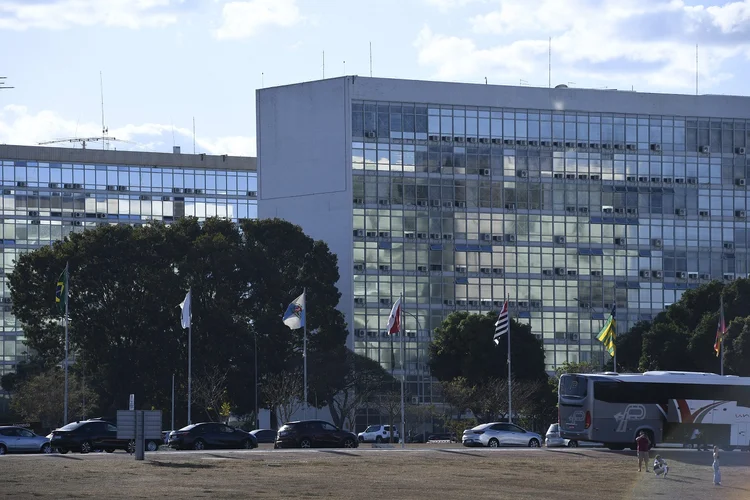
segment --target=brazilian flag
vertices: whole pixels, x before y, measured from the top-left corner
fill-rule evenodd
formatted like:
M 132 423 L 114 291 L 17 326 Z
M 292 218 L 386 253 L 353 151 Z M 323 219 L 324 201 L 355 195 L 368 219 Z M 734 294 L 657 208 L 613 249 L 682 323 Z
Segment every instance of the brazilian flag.
M 55 301 L 56 305 L 62 314 L 65 314 L 66 309 L 68 301 L 68 279 L 69 269 L 67 263 L 65 268 L 59 277 L 57 281 L 55 293 Z
M 605 324 L 598 334 L 597 339 L 603 343 L 610 355 L 614 357 L 615 353 L 616 325 L 616 321 L 615 317 L 616 311 L 616 305 L 612 310 L 610 315 Z

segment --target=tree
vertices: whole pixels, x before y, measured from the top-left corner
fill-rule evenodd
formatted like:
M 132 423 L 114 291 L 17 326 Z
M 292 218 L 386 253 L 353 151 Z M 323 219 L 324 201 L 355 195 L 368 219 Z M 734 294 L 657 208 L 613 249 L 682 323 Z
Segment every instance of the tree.
M 12 394 L 11 405 L 12 409 L 25 419 L 32 421 L 40 421 L 44 427 L 56 428 L 63 423 L 64 409 L 64 372 L 58 368 L 54 368 L 48 371 L 35 375 L 20 384 Z M 97 405 L 97 395 L 90 387 L 86 387 L 78 376 L 69 376 L 69 394 L 68 401 L 70 421 L 80 420 L 87 417 L 87 410 Z
M 212 369 L 204 369 L 202 376 L 194 378 L 192 392 L 194 402 L 203 409 L 211 421 L 214 421 L 214 415 L 219 422 L 223 416 L 222 411 L 222 404 L 225 400 L 226 396 L 226 388 L 227 372 L 215 367 Z
M 553 390 L 553 395 L 557 397 L 560 379 L 562 375 L 572 373 L 595 373 L 600 370 L 593 363 L 587 362 L 570 362 L 566 361 L 555 369 L 555 376 L 549 379 L 549 383 Z
M 289 422 L 294 413 L 303 407 L 303 377 L 301 372 L 297 371 L 292 372 L 284 371 L 276 374 L 271 374 L 266 377 L 263 383 L 263 393 L 265 398 L 268 402 L 270 408 L 275 410 L 282 423 Z
M 396 425 L 396 417 L 400 415 L 401 409 L 401 396 L 400 389 L 396 388 L 395 382 L 392 387 L 376 395 L 373 402 L 375 407 L 380 413 L 385 414 L 390 427 L 390 429 L 400 429 L 400 425 Z M 394 443 L 394 432 L 391 432 L 389 438 L 390 443 Z M 405 436 L 401 436 L 402 440 Z
M 429 364 L 432 375 L 439 381 L 450 381 L 460 376 L 465 378 L 468 384 L 475 385 L 492 378 L 502 379 L 507 378 L 507 342 L 504 337 L 496 347 L 492 341 L 497 314 L 492 312 L 482 315 L 461 311 L 451 313 L 436 330 L 433 342 L 429 346 Z M 512 356 L 518 361 L 512 365 L 514 380 L 547 380 L 542 342 L 532 334 L 529 326 L 511 319 L 510 328 Z
M 341 365 L 345 368 L 342 380 L 338 383 L 339 391 L 330 399 L 329 410 L 334 424 L 343 429 L 348 421 L 350 429 L 353 426 L 357 410 L 365 406 L 369 399 L 394 379 L 386 372 L 378 362 L 366 357 L 347 350 L 345 362 Z
M 746 377 L 750 376 L 750 343 L 750 316 L 742 318 L 737 318 L 730 323 L 724 342 L 724 355 L 725 371 L 740 376 Z M 713 358 L 718 361 L 718 358 Z
M 617 336 L 615 341 L 618 365 L 615 371 L 622 372 L 638 372 L 641 357 L 643 349 L 643 336 L 650 328 L 652 324 L 648 321 L 638 321 L 629 331 Z

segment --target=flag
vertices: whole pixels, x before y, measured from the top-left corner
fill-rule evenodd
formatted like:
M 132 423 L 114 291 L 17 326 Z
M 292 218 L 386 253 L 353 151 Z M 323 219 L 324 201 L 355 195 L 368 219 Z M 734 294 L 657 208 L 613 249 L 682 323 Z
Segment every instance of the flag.
M 305 293 L 304 293 L 298 297 L 292 302 L 289 305 L 283 317 L 283 323 L 291 329 L 297 329 L 305 327 Z
M 65 312 L 68 300 L 68 266 L 67 263 L 65 268 L 59 277 L 57 281 L 55 293 L 55 302 L 61 313 L 64 314 Z
M 716 338 L 714 348 L 717 357 L 719 356 L 721 349 L 721 343 L 723 342 L 723 338 L 726 332 L 726 328 L 724 315 L 723 308 L 723 295 L 720 299 L 720 316 L 717 328 Z
M 509 323 L 508 304 L 507 300 L 506 300 L 495 324 L 494 342 L 497 346 L 499 344 L 499 340 L 502 335 L 509 333 Z
M 191 304 L 191 289 L 189 289 L 182 303 L 178 304 L 181 309 L 181 325 L 183 329 L 189 328 L 191 324 L 192 309 Z
M 614 357 L 615 353 L 616 327 L 616 305 L 612 310 L 610 315 L 605 324 L 598 334 L 597 339 L 603 343 L 610 355 Z
M 400 332 L 401 320 L 401 299 L 399 298 L 393 305 L 392 309 L 390 313 L 386 327 L 389 335 Z

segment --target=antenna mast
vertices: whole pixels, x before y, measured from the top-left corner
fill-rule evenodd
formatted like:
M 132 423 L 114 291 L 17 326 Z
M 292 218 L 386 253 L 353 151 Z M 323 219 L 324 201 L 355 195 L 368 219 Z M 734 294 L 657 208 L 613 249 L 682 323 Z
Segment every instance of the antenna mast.
M 551 47 L 552 49 L 551 42 L 551 35 L 549 38 L 548 59 L 548 87 L 551 88 L 551 66 L 552 54 Z
M 373 43 L 369 42 L 369 54 L 370 72 L 370 77 L 374 76 L 373 75 L 372 68 L 372 44 Z
M 698 60 L 699 55 L 698 48 L 698 44 L 696 44 L 696 58 L 695 83 L 696 95 L 698 95 L 699 74 L 699 58 Z
M 193 116 L 193 154 L 196 154 L 196 140 L 195 123 L 195 119 Z
M 325 51 L 323 51 L 322 54 L 322 67 L 323 79 L 325 79 Z
M 101 97 L 102 133 L 102 149 L 105 150 L 105 144 L 108 149 L 108 143 L 107 139 L 108 133 L 108 129 L 105 124 L 104 98 L 103 91 L 103 78 L 101 70 L 100 73 L 100 89 Z

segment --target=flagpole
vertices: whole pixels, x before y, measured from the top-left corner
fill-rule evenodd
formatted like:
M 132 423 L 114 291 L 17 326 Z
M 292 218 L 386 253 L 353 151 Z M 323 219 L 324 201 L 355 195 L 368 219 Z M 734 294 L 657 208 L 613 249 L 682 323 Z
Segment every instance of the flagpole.
M 306 293 L 306 288 L 303 288 L 304 305 L 302 313 L 304 315 L 303 330 L 303 374 L 304 396 L 304 418 L 307 419 L 308 401 L 307 367 L 307 321 L 306 314 L 308 307 Z
M 65 300 L 64 324 L 65 344 L 64 388 L 64 425 L 67 425 L 68 421 L 68 401 L 69 389 L 68 385 L 69 383 L 68 378 L 69 350 L 68 318 L 69 308 L 68 310 L 69 295 L 68 291 L 69 279 L 69 264 L 67 261 L 66 263 L 64 285 L 62 296 Z
M 614 350 L 613 361 L 613 372 L 617 373 L 616 354 L 617 353 L 616 344 L 614 344 L 613 346 Z M 617 335 L 617 322 L 616 318 L 613 317 L 614 325 L 614 337 L 613 341 L 616 343 Z
M 191 287 L 188 292 L 190 299 L 190 303 L 186 304 L 189 308 L 188 337 L 188 398 L 187 415 L 188 425 L 192 425 L 191 416 L 192 386 L 192 298 Z
M 723 293 L 720 297 L 720 324 L 721 336 L 719 337 L 720 357 L 720 372 L 721 376 L 724 376 L 724 343 L 725 329 L 723 306 Z
M 405 357 L 406 353 L 405 348 L 405 314 L 403 293 L 401 295 L 401 326 L 400 330 L 401 340 L 401 363 L 402 367 L 401 386 L 401 433 L 400 440 L 402 450 L 405 446 L 405 409 L 404 390 L 406 369 L 405 368 Z
M 511 334 L 510 321 L 510 315 L 508 310 L 508 326 L 507 339 L 508 351 L 507 355 L 508 375 L 508 422 L 512 424 L 512 391 L 511 358 L 511 343 L 510 338 Z M 510 303 L 509 302 L 509 294 L 507 297 L 506 304 Z

